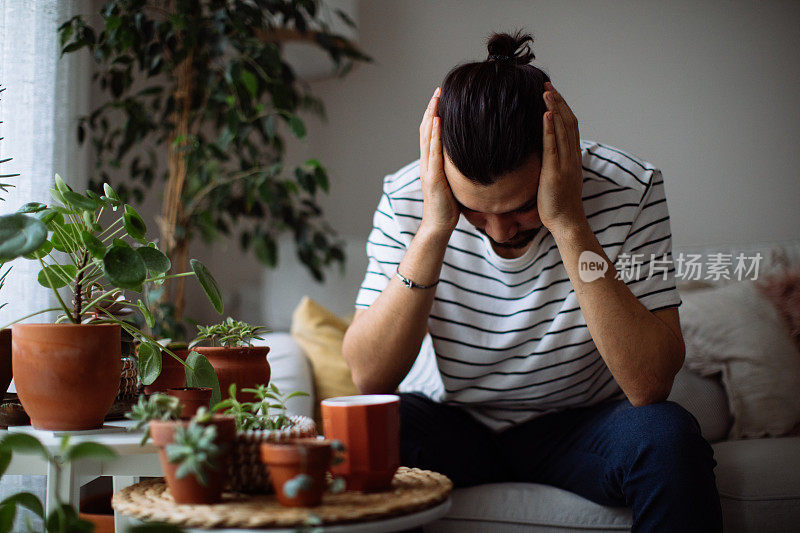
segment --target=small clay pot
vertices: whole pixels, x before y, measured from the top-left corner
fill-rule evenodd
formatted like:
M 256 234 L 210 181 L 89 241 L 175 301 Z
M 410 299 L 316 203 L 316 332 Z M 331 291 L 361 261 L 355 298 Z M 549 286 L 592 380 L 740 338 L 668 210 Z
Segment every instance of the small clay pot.
M 157 379 L 151 384 L 144 387 L 145 394 L 152 394 L 156 392 L 164 392 L 171 388 L 180 388 L 186 386 L 185 366 L 179 362 L 173 357 L 167 353 L 162 351 L 161 355 L 162 359 L 162 370 Z M 181 360 L 185 361 L 191 350 L 186 349 L 178 349 L 170 348 Z
M 4 396 L 8 389 L 12 378 L 12 362 L 11 339 L 11 329 L 0 330 L 0 401 L 4 400 Z
M 86 430 L 100 428 L 119 390 L 122 365 L 121 354 L 120 326 L 116 324 L 14 324 L 12 328 L 12 363 L 18 397 L 36 429 L 57 430 Z
M 208 485 L 202 485 L 192 473 L 180 479 L 176 477 L 177 465 L 168 461 L 165 447 L 174 441 L 174 431 L 179 426 L 185 427 L 189 425 L 189 420 L 173 421 L 166 421 L 154 420 L 150 422 L 150 430 L 152 439 L 158 450 L 160 461 L 169 490 L 175 502 L 181 504 L 210 504 L 220 502 L 227 478 L 228 468 L 228 456 L 236 431 L 234 417 L 220 416 L 214 416 L 210 424 L 217 427 L 217 436 L 215 442 L 223 450 L 221 455 L 216 458 L 217 464 L 217 469 L 208 472 Z
M 181 413 L 181 418 L 188 419 L 194 416 L 197 411 L 200 407 L 210 408 L 210 401 L 212 393 L 212 388 L 196 387 L 169 388 L 166 393 L 171 396 L 178 398 L 183 407 Z
M 270 368 L 266 358 L 270 347 L 197 347 L 193 349 L 207 358 L 213 367 L 219 380 L 221 394 L 223 398 L 228 397 L 228 391 L 231 384 L 235 383 L 237 387 L 236 399 L 241 402 L 251 402 L 257 400 L 252 393 L 241 393 L 243 388 L 255 388 L 259 385 L 268 385 L 270 376 Z
M 261 459 L 268 465 L 272 484 L 278 501 L 281 505 L 289 507 L 312 507 L 321 504 L 326 487 L 326 473 L 331 463 L 332 449 L 330 441 L 311 439 L 302 439 L 280 443 L 265 443 L 261 445 Z M 310 485 L 299 490 L 294 490 L 287 483 L 298 478 L 302 474 L 309 477 Z

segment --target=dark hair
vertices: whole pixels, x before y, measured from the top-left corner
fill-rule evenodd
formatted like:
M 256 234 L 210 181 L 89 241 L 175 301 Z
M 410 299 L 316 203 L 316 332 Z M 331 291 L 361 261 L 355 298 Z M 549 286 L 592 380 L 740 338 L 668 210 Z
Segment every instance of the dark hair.
M 444 149 L 455 166 L 468 179 L 481 184 L 492 184 L 503 175 L 520 168 L 535 152 L 541 159 L 542 149 L 542 119 L 546 108 L 543 100 L 544 84 L 550 78 L 543 71 L 529 64 L 535 57 L 530 47 L 533 37 L 518 30 L 514 35 L 506 33 L 494 33 L 488 40 L 488 56 L 485 61 L 462 64 L 452 69 L 444 79 L 439 106 L 439 113 L 442 123 Z

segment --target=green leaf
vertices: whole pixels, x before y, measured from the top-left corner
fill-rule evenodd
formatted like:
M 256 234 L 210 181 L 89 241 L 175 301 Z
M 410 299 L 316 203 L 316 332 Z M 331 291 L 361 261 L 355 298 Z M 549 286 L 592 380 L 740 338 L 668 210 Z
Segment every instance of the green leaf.
M 168 257 L 157 249 L 149 246 L 144 246 L 135 249 L 146 265 L 148 270 L 152 275 L 163 274 L 169 271 L 171 267 L 171 263 Z
M 190 259 L 190 265 L 198 280 L 204 292 L 214 308 L 219 314 L 223 314 L 224 305 L 220 289 L 216 281 L 208 269 L 199 261 L 195 259 Z
M 106 246 L 95 236 L 91 233 L 85 230 L 81 230 L 80 235 L 81 243 L 95 259 L 102 259 L 106 252 Z
M 15 506 L 20 505 L 28 509 L 41 518 L 44 518 L 44 511 L 42 503 L 37 496 L 29 492 L 19 492 L 5 499 L 0 505 L 11 504 Z
M 117 453 L 112 449 L 107 446 L 94 442 L 81 442 L 68 448 L 63 458 L 65 462 L 69 462 L 81 459 L 89 458 L 98 460 L 109 459 L 113 459 L 117 457 Z
M 82 211 L 82 218 L 85 226 L 95 232 L 101 232 L 102 228 L 95 220 L 93 212 L 88 211 Z
M 24 205 L 16 211 L 19 213 L 26 213 L 28 214 L 37 213 L 46 209 L 46 205 L 38 202 L 29 202 Z
M 56 173 L 54 179 L 55 187 L 57 191 L 63 194 L 65 192 L 71 192 L 72 190 L 63 180 L 60 175 Z
M 124 205 L 123 224 L 128 235 L 134 239 L 144 244 L 146 243 L 145 237 L 146 231 L 146 226 L 143 220 L 133 207 L 128 204 Z
M 66 191 L 61 191 L 62 196 L 66 203 L 72 207 L 85 211 L 95 211 L 100 207 L 98 202 L 73 191 L 68 190 Z
M 63 197 L 61 193 L 61 192 L 54 188 L 49 190 L 50 196 L 57 202 L 63 205 L 66 205 L 67 203 Z
M 213 367 L 206 357 L 192 350 L 186 358 L 186 363 L 191 368 L 185 368 L 186 379 L 187 387 L 208 387 L 212 388 L 212 396 L 210 401 L 210 405 L 214 405 L 218 403 L 221 397 L 220 388 L 218 377 Z
M 302 139 L 305 137 L 306 131 L 305 126 L 301 119 L 296 115 L 291 115 L 289 120 L 289 124 L 290 128 L 297 138 Z
M 0 261 L 7 261 L 32 252 L 40 248 L 47 238 L 47 227 L 35 217 L 19 213 L 0 216 Z
M 8 432 L 0 441 L 0 449 L 7 450 L 14 452 L 26 454 L 38 454 L 48 462 L 51 458 L 49 452 L 41 442 L 33 436 L 22 433 Z
M 2 504 L 0 507 L 0 533 L 4 533 L 11 532 L 13 529 L 14 520 L 16 515 L 16 504 Z
M 137 305 L 144 317 L 145 321 L 149 328 L 154 328 L 155 324 L 155 320 L 153 315 L 143 302 L 139 298 Z
M 52 251 L 53 247 L 50 241 L 44 241 L 40 247 L 32 253 L 23 255 L 24 258 L 32 260 L 42 259 L 48 255 Z
M 246 88 L 252 97 L 256 97 L 257 89 L 257 80 L 255 76 L 250 71 L 246 70 L 242 70 L 240 76 L 240 80 Z
M 111 205 L 116 208 L 122 204 L 121 198 L 108 183 L 103 183 L 103 187 L 106 201 Z
M 36 215 L 43 224 L 48 225 L 52 222 L 56 222 L 63 223 L 63 216 L 56 211 L 52 209 L 48 208 L 36 214 Z
M 144 385 L 151 385 L 157 379 L 161 372 L 162 368 L 162 357 L 160 348 L 149 342 L 144 342 L 138 346 L 138 361 L 141 380 Z
M 134 251 L 131 247 L 121 245 L 115 242 L 106 252 L 102 260 L 104 273 L 111 283 L 120 288 L 133 290 L 140 293 L 142 284 L 146 278 L 147 270 L 146 266 L 141 256 Z
M 59 251 L 70 253 L 77 251 L 81 245 L 80 234 L 83 228 L 79 225 L 70 223 L 64 224 L 53 222 L 53 233 L 51 237 L 51 242 L 54 248 Z
M 11 460 L 12 456 L 9 450 L 0 449 L 0 478 L 4 474 Z
M 74 265 L 61 265 L 56 264 L 47 266 L 40 270 L 37 279 L 39 284 L 47 288 L 56 289 L 66 286 L 74 280 L 77 274 L 77 267 Z

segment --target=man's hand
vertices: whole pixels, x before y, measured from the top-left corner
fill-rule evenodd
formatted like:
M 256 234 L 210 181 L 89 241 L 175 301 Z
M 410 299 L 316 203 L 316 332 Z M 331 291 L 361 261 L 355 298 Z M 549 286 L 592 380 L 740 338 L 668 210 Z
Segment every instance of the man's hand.
M 440 119 L 438 115 L 438 105 L 441 88 L 437 88 L 426 109 L 420 127 L 420 162 L 421 182 L 423 194 L 423 216 L 422 225 L 434 232 L 450 235 L 458 222 L 460 211 L 447 181 L 444 170 Z
M 582 168 L 579 141 L 578 122 L 574 114 L 561 96 L 548 81 L 545 85 L 544 97 L 548 111 L 543 115 L 543 152 L 537 204 L 539 217 L 544 225 L 552 232 L 586 220 L 582 200 Z

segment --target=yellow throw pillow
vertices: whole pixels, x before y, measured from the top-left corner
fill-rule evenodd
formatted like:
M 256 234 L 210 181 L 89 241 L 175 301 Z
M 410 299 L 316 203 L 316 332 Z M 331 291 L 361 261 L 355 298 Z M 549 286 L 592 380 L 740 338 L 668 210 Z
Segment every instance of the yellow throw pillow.
M 343 319 L 305 295 L 293 313 L 291 333 L 310 360 L 314 377 L 316 401 L 314 418 L 322 432 L 320 402 L 327 398 L 361 394 L 352 381 L 350 370 L 342 354 L 342 347 L 344 335 L 353 318 Z

